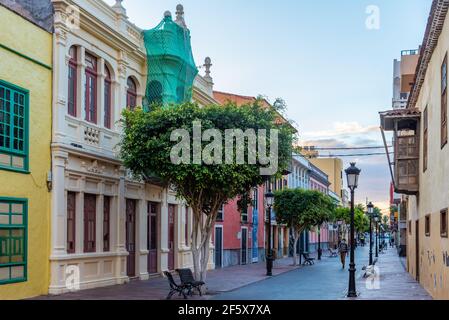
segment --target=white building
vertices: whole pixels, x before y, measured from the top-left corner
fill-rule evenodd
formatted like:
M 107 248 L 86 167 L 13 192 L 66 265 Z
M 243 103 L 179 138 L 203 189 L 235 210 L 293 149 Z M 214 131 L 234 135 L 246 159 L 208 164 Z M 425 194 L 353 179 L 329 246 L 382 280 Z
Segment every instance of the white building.
M 54 7 L 54 74 L 52 166 L 51 266 L 50 294 L 59 294 L 69 290 L 73 280 L 79 283 L 81 289 L 124 283 L 131 278 L 147 279 L 152 275 L 177 268 L 192 266 L 188 237 L 191 226 L 191 216 L 184 204 L 176 199 L 174 193 L 160 186 L 133 180 L 119 161 L 117 145 L 120 139 L 120 116 L 123 108 L 141 105 L 145 90 L 147 68 L 145 49 L 140 29 L 129 21 L 120 0 L 112 8 L 100 0 L 52 0 Z M 195 82 L 194 99 L 203 104 L 215 102 L 212 97 L 213 84 L 209 74 L 210 62 L 208 59 L 206 68 L 208 72 L 204 78 L 198 76 Z M 178 6 L 177 18 L 183 18 L 182 7 Z

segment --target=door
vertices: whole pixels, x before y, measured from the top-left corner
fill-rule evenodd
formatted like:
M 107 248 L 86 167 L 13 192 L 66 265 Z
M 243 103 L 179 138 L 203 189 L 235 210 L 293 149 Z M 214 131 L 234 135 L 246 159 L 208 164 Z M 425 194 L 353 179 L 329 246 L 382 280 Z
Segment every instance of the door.
M 175 242 L 175 212 L 176 206 L 170 204 L 168 207 L 168 250 L 169 248 L 168 257 L 168 269 L 170 270 L 174 270 L 174 260 L 175 254 L 174 250 Z
M 127 258 L 127 275 L 130 277 L 135 277 L 136 273 L 135 266 L 136 239 L 136 225 L 135 221 L 136 217 L 136 200 L 127 199 L 126 202 L 126 248 L 129 254 Z
M 246 265 L 247 263 L 247 247 L 248 229 L 246 228 L 242 228 L 241 233 L 241 263 L 242 265 Z
M 215 237 L 214 241 L 215 249 L 215 267 L 218 268 L 222 268 L 223 264 L 222 260 L 223 254 L 223 230 L 222 226 L 216 226 L 215 229 Z
M 415 223 L 415 238 L 416 242 L 415 246 L 416 264 L 416 279 L 419 283 L 420 271 L 420 263 L 419 265 L 420 258 L 419 239 L 419 221 L 418 219 Z
M 157 258 L 158 254 L 157 249 L 157 242 L 158 236 L 157 229 L 158 231 L 157 224 L 157 218 L 159 210 L 158 208 L 158 204 L 156 203 L 149 202 L 147 209 L 147 231 L 148 229 L 147 247 L 149 252 L 147 265 L 148 267 L 148 273 L 151 274 L 157 273 L 157 265 L 158 261 Z
M 257 209 L 253 209 L 253 219 L 252 238 L 252 261 L 253 263 L 258 262 L 258 211 Z

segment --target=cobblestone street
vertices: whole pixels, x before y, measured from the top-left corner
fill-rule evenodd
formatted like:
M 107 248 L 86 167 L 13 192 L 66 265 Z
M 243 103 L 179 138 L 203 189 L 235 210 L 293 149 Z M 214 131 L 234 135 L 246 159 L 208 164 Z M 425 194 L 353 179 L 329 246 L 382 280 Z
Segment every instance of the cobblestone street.
M 261 263 L 244 266 L 237 266 L 208 272 L 208 294 L 202 297 L 196 296 L 188 299 L 241 300 L 345 300 L 348 280 L 348 270 L 341 268 L 339 258 L 331 258 L 324 255 L 322 261 L 317 261 L 315 265 L 296 267 L 291 266 L 291 259 L 284 259 L 276 261 L 273 271 L 274 276 L 270 278 L 265 276 L 265 264 Z M 362 278 L 364 273 L 362 269 L 368 259 L 368 246 L 358 248 L 356 252 L 357 288 L 359 295 L 358 300 L 431 300 L 430 296 L 405 270 L 403 265 L 395 250 L 390 248 L 384 253 L 379 255 L 377 266 L 379 271 L 378 286 L 369 279 Z M 165 278 L 159 277 L 145 281 L 132 280 L 129 284 L 95 289 L 55 296 L 48 296 L 36 298 L 46 300 L 106 300 L 123 299 L 156 300 L 165 299 L 168 292 L 168 283 Z M 175 295 L 172 299 L 181 299 Z

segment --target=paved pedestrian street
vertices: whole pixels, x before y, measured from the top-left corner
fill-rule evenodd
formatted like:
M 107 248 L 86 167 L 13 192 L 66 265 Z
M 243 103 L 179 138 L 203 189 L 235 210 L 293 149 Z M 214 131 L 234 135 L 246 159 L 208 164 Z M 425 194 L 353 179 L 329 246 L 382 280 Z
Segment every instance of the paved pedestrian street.
M 291 259 L 284 259 L 276 261 L 271 278 L 265 276 L 265 264 L 261 263 L 244 266 L 238 266 L 210 271 L 207 279 L 208 295 L 201 297 L 195 296 L 188 299 L 237 300 L 345 300 L 348 281 L 348 268 L 343 270 L 338 257 L 332 258 L 324 255 L 321 261 L 317 261 L 313 266 L 291 267 Z M 357 281 L 358 300 L 431 300 L 430 296 L 426 292 L 405 270 L 403 265 L 395 250 L 390 248 L 384 254 L 380 254 L 377 266 L 380 273 L 378 279 L 363 279 L 364 272 L 362 269 L 368 260 L 368 246 L 356 249 Z M 164 278 L 160 277 L 144 281 L 133 280 L 128 284 L 82 291 L 56 296 L 42 296 L 36 299 L 43 300 L 111 300 L 118 299 L 135 300 L 157 300 L 164 299 L 168 293 L 168 281 Z M 183 299 L 175 295 L 172 299 Z

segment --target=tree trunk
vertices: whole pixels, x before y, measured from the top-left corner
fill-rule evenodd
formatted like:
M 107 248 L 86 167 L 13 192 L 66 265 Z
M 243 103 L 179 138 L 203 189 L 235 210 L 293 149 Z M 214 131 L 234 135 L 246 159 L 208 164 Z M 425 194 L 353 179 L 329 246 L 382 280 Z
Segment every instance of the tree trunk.
M 293 258 L 293 266 L 296 266 L 297 264 L 297 247 L 300 237 L 300 233 L 299 235 L 295 233 L 294 243 Z

